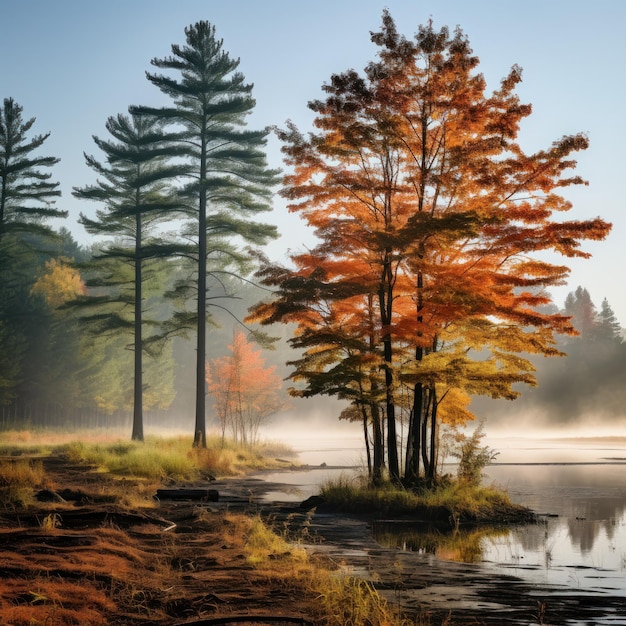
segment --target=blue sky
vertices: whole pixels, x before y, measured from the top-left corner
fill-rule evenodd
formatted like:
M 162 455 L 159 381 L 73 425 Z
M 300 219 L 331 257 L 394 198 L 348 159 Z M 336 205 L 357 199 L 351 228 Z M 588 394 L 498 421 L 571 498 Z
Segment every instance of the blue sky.
M 321 95 L 320 87 L 333 73 L 352 68 L 360 70 L 375 56 L 368 32 L 379 28 L 383 8 L 388 6 L 400 32 L 409 36 L 431 18 L 435 26 L 462 27 L 481 62 L 480 68 L 492 90 L 514 63 L 524 68 L 524 81 L 518 92 L 523 102 L 533 103 L 533 115 L 523 123 L 520 140 L 527 151 L 546 147 L 566 133 L 588 132 L 592 147 L 578 158 L 578 171 L 591 185 L 567 193 L 575 205 L 568 218 L 583 219 L 599 215 L 615 225 L 608 241 L 585 245 L 594 257 L 586 261 L 566 262 L 573 269 L 569 285 L 553 293 L 559 305 L 568 291 L 580 284 L 588 288 L 597 305 L 607 296 L 622 325 L 626 327 L 626 291 L 623 273 L 626 262 L 626 219 L 622 207 L 624 200 L 626 119 L 625 112 L 626 2 L 619 0 L 527 0 L 523 3 L 505 0 L 381 0 L 319 0 L 315 3 L 290 0 L 125 0 L 24 0 L 2 3 L 0 14 L 0 98 L 12 97 L 24 107 L 24 117 L 36 117 L 35 133 L 52 132 L 44 153 L 62 158 L 53 175 L 62 184 L 63 198 L 58 205 L 71 211 L 66 224 L 82 244 L 90 241 L 76 222 L 79 212 L 92 212 L 96 206 L 81 204 L 71 196 L 71 188 L 93 182 L 92 172 L 84 164 L 83 151 L 97 154 L 91 135 L 107 136 L 103 125 L 109 116 L 125 112 L 130 104 L 160 103 L 162 96 L 145 78 L 151 58 L 169 55 L 171 43 L 184 43 L 184 27 L 201 19 L 213 22 L 230 55 L 241 59 L 240 69 L 254 86 L 257 107 L 249 123 L 256 128 L 293 119 L 302 130 L 308 130 L 312 118 L 306 102 Z M 267 220 L 277 223 L 284 236 L 268 250 L 277 260 L 289 249 L 298 250 L 312 238 L 296 216 L 287 214 L 279 198 Z M 272 166 L 281 166 L 278 143 L 272 140 L 268 155 Z

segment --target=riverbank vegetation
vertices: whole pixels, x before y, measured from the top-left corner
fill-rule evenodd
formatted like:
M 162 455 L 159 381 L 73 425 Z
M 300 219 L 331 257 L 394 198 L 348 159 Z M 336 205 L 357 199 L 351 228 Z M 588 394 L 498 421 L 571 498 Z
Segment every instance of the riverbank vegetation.
M 162 481 L 180 481 L 207 480 L 217 477 L 242 475 L 253 470 L 292 468 L 294 453 L 289 447 L 277 442 L 263 442 L 244 446 L 218 436 L 209 437 L 207 449 L 193 448 L 189 437 L 148 437 L 145 442 L 129 441 L 104 433 L 75 433 L 11 431 L 0 434 L 0 464 L 0 492 L 4 506 L 28 504 L 33 489 L 47 487 L 41 459 L 55 455 L 70 464 L 78 464 L 121 479 L 140 479 L 150 486 Z
M 1 572 L 0 616 L 16 626 L 57 620 L 67 624 L 105 625 L 115 620 L 142 620 L 165 625 L 193 615 L 227 614 L 242 602 L 241 594 L 245 594 L 246 606 L 271 615 L 288 607 L 289 614 L 299 614 L 314 623 L 327 626 L 386 624 L 390 626 L 437 626 L 444 623 L 427 616 L 405 617 L 368 582 L 339 569 L 336 564 L 308 552 L 302 540 L 311 538 L 268 523 L 255 510 L 156 504 L 148 495 L 157 483 L 173 476 L 198 478 L 197 472 L 216 468 L 183 438 L 139 443 L 101 440 L 87 444 L 58 440 L 53 443 L 19 433 L 11 433 L 12 444 L 3 439 L 0 449 L 0 497 L 4 508 L 0 513 L 4 549 L 0 551 Z M 287 451 L 278 445 L 266 445 L 246 456 L 234 446 L 223 451 L 228 458 L 241 453 L 236 469 L 253 462 L 265 466 L 278 462 L 262 452 Z M 82 496 L 80 503 L 37 498 L 41 490 L 65 492 L 61 488 Z M 189 466 L 182 466 L 180 458 L 191 459 Z M 142 454 L 152 462 L 138 462 Z M 72 549 L 72 560 L 67 560 L 67 550 Z M 80 518 L 79 529 L 71 520 Z M 209 598 L 206 593 L 207 584 L 212 590 Z M 284 598 L 277 606 L 274 597 Z
M 363 477 L 352 479 L 345 476 L 322 485 L 321 493 L 324 507 L 339 512 L 371 515 L 388 519 L 409 519 L 455 526 L 461 523 L 491 523 L 520 521 L 528 521 L 534 518 L 532 512 L 525 508 L 511 502 L 507 493 L 494 487 L 487 487 L 461 481 L 443 480 L 433 486 L 429 486 L 417 491 L 388 483 L 374 487 Z

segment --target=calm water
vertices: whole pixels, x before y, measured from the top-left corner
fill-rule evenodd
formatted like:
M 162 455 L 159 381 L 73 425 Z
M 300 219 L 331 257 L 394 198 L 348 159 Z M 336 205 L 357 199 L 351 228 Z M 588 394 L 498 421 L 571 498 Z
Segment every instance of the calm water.
M 515 576 L 534 584 L 554 584 L 579 591 L 626 597 L 626 439 L 602 440 L 501 440 L 489 440 L 490 447 L 501 451 L 496 463 L 485 470 L 485 482 L 505 487 L 513 501 L 546 515 L 540 524 L 492 532 L 484 530 L 452 536 L 432 535 L 412 528 L 380 529 L 375 538 L 383 545 L 393 546 L 402 551 L 414 551 L 438 560 L 470 563 L 483 570 Z M 318 465 L 363 466 L 360 437 L 346 435 L 332 438 L 307 439 L 291 442 L 300 453 L 301 462 L 317 466 L 313 470 L 264 476 L 268 480 L 294 485 L 285 492 L 269 494 L 269 499 L 297 501 L 315 493 L 322 482 L 341 473 L 350 475 L 354 470 L 325 468 Z
M 483 540 L 482 562 L 536 582 L 557 583 L 580 589 L 604 591 L 626 597 L 626 442 L 582 442 L 543 442 L 507 452 L 511 465 L 493 465 L 485 470 L 486 480 L 506 488 L 512 500 L 529 507 L 539 513 L 549 514 L 542 524 L 511 530 L 507 536 Z M 525 456 L 535 465 L 517 465 Z

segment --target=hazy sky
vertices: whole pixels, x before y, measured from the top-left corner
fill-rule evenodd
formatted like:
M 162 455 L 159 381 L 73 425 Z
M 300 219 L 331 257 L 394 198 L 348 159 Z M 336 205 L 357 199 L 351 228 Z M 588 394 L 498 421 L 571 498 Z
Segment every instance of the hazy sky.
M 71 211 L 66 223 L 81 244 L 90 240 L 76 222 L 79 212 L 92 212 L 96 205 L 82 205 L 71 196 L 71 188 L 93 182 L 92 172 L 84 165 L 83 151 L 98 155 L 91 135 L 107 136 L 104 126 L 107 117 L 126 112 L 129 105 L 161 102 L 161 93 L 144 78 L 152 58 L 168 56 L 172 43 L 184 44 L 184 27 L 202 19 L 214 24 L 230 56 L 241 59 L 240 69 L 255 88 L 257 107 L 249 122 L 254 128 L 294 120 L 301 130 L 308 130 L 312 118 L 306 102 L 321 95 L 320 87 L 333 73 L 352 68 L 360 70 L 375 56 L 369 33 L 380 28 L 382 9 L 388 7 L 401 33 L 411 37 L 420 25 L 432 19 L 435 26 L 461 27 L 469 38 L 491 91 L 514 64 L 522 65 L 524 80 L 518 92 L 522 100 L 533 104 L 533 115 L 523 123 L 520 139 L 526 150 L 545 148 L 566 133 L 588 132 L 592 147 L 579 157 L 578 173 L 590 181 L 590 186 L 568 193 L 575 206 L 568 218 L 584 219 L 599 215 L 615 225 L 608 241 L 585 246 L 594 255 L 590 261 L 566 263 L 573 269 L 569 285 L 553 294 L 560 306 L 566 293 L 580 284 L 587 287 L 597 305 L 607 296 L 622 325 L 626 327 L 626 292 L 623 272 L 626 261 L 626 222 L 622 184 L 626 180 L 625 131 L 626 38 L 623 34 L 626 5 L 622 0 L 527 0 L 523 3 L 504 0 L 319 0 L 312 2 L 285 0 L 22 0 L 17 2 L 0 2 L 0 98 L 12 97 L 24 107 L 24 117 L 36 117 L 35 133 L 52 132 L 44 153 L 62 158 L 53 175 L 62 184 L 63 198 L 58 205 Z M 276 200 L 274 213 L 265 220 L 276 222 L 284 237 L 270 248 L 271 257 L 279 259 L 287 249 L 300 249 L 311 238 L 296 216 L 288 215 L 280 198 Z M 273 167 L 282 164 L 278 144 L 272 140 L 268 156 Z

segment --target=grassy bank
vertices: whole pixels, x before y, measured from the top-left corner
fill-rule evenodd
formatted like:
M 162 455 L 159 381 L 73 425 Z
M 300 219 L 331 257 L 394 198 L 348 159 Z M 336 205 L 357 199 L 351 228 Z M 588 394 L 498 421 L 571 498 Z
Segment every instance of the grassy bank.
M 366 479 L 341 477 L 323 485 L 321 491 L 325 508 L 345 513 L 363 514 L 393 518 L 408 518 L 453 526 L 463 523 L 477 523 L 527 521 L 533 517 L 529 510 L 511 502 L 507 493 L 496 488 L 477 485 L 459 480 L 446 482 L 434 487 L 415 492 L 389 484 L 374 488 L 368 485 Z
M 198 605 L 205 611 L 207 584 L 218 599 L 234 592 L 249 597 L 246 584 L 264 598 L 283 598 L 279 607 L 298 612 L 320 626 L 361 626 L 365 625 L 410 626 L 438 626 L 448 621 L 434 621 L 429 616 L 405 618 L 376 591 L 373 585 L 307 553 L 297 537 L 271 530 L 258 515 L 196 508 L 193 519 L 185 517 L 180 532 L 173 527 L 167 531 L 151 526 L 127 529 L 125 520 L 153 505 L 148 498 L 156 479 L 194 480 L 204 472 L 233 473 L 285 464 L 275 459 L 289 451 L 273 444 L 245 450 L 213 440 L 207 450 L 192 449 L 190 438 L 152 439 L 142 444 L 123 441 L 37 441 L 25 436 L 22 443 L 3 443 L 0 462 L 0 495 L 7 518 L 16 520 L 13 526 L 2 527 L 3 537 L 11 538 L 10 549 L 2 555 L 8 572 L 20 572 L 3 579 L 0 618 L 18 626 L 36 623 L 108 624 L 111 615 L 136 615 L 155 624 L 170 624 L 179 607 Z M 65 527 L 66 516 L 75 511 L 75 504 L 38 502 L 31 496 L 40 488 L 53 489 L 82 465 L 91 466 L 79 488 L 89 497 L 87 509 L 93 513 L 103 492 L 119 494 L 109 522 L 76 531 Z M 50 545 L 71 547 L 73 559 L 67 560 L 67 552 L 50 550 Z M 24 525 L 28 519 L 37 520 L 30 531 Z M 45 462 L 54 454 L 53 465 Z
M 274 442 L 263 442 L 250 446 L 242 446 L 216 436 L 207 438 L 207 448 L 192 448 L 192 437 L 148 437 L 145 442 L 133 442 L 115 435 L 103 433 L 72 433 L 12 431 L 0 433 L 0 456 L 35 455 L 45 456 L 62 455 L 71 462 L 91 465 L 116 475 L 159 480 L 167 479 L 190 480 L 204 477 L 209 474 L 216 476 L 237 476 L 253 470 L 272 469 L 288 467 L 292 464 L 288 459 L 294 457 L 294 452 L 285 445 Z
M 208 438 L 206 449 L 192 447 L 192 437 L 149 438 L 144 442 L 134 442 L 99 433 L 72 434 L 63 435 L 55 432 L 32 433 L 14 431 L 0 433 L 0 501 L 6 507 L 20 507 L 32 504 L 35 492 L 42 489 L 54 489 L 64 485 L 53 485 L 44 474 L 43 464 L 47 457 L 56 457 L 74 465 L 83 465 L 92 472 L 105 473 L 120 480 L 110 482 L 109 491 L 119 504 L 126 506 L 146 506 L 151 503 L 154 489 L 164 482 L 178 481 L 182 482 L 205 481 L 211 477 L 238 476 L 254 470 L 288 468 L 292 466 L 293 451 L 279 443 L 264 442 L 254 446 L 241 446 L 227 440 L 223 442 L 220 437 Z M 122 479 L 133 479 L 138 483 L 133 490 L 127 489 Z

